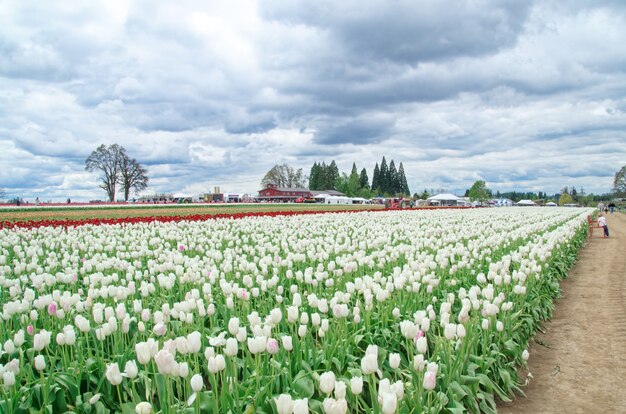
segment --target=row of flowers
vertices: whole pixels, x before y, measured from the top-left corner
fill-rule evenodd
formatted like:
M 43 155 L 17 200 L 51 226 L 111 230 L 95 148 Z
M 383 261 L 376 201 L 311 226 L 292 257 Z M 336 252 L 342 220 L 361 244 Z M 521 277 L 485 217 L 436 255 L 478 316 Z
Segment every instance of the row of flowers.
M 0 276 L 2 315 L 0 334 L 0 410 L 12 413 L 43 409 L 92 413 L 105 411 L 174 412 L 344 413 L 349 412 L 393 413 L 455 411 L 487 412 L 495 410 L 495 396 L 507 400 L 522 382 L 515 368 L 529 359 L 526 344 L 540 320 L 550 316 L 551 300 L 558 292 L 558 280 L 572 263 L 584 237 L 587 209 L 507 210 L 480 209 L 449 211 L 397 211 L 326 214 L 278 213 L 236 216 L 241 220 L 153 221 L 122 225 L 14 228 L 0 229 Z
M 89 225 L 112 225 L 133 224 L 157 222 L 164 223 L 175 223 L 181 221 L 202 221 L 222 219 L 238 219 L 250 217 L 277 217 L 284 216 L 339 213 L 365 211 L 367 210 L 327 210 L 279 211 L 257 212 L 241 212 L 210 214 L 176 215 L 164 215 L 137 217 L 103 218 L 71 219 L 35 220 L 9 221 L 0 221 L 0 229 L 5 228 L 9 229 L 14 228 L 24 228 L 28 229 L 44 227 L 61 227 L 65 228 Z

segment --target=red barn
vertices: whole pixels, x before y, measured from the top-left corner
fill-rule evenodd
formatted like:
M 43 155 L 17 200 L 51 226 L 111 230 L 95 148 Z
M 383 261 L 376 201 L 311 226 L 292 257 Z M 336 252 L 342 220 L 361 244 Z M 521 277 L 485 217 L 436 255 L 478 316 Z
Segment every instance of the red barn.
M 299 198 L 303 197 L 308 198 L 313 197 L 311 193 L 308 189 L 304 188 L 295 188 L 277 187 L 273 185 L 268 185 L 267 187 L 259 191 L 259 196 L 256 198 L 260 201 L 281 202 L 285 202 L 294 201 Z

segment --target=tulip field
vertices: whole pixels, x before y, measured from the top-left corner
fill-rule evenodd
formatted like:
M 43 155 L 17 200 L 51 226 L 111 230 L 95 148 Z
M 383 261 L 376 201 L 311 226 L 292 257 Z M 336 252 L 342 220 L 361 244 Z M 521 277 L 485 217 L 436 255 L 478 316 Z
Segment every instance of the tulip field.
M 493 413 L 499 400 L 511 399 L 527 379 L 518 377 L 518 368 L 526 365 L 528 343 L 541 321 L 551 317 L 553 300 L 586 238 L 588 208 L 504 208 L 492 209 L 369 211 L 304 214 L 240 214 L 236 217 L 145 219 L 93 224 L 88 221 L 0 227 L 0 413 L 281 413 Z

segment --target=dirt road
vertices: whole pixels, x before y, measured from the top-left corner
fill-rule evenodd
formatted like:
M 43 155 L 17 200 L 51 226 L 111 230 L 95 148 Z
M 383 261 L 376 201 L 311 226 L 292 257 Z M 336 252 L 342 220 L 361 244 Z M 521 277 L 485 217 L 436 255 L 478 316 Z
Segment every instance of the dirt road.
M 568 277 L 561 285 L 563 296 L 557 301 L 553 319 L 544 324 L 545 333 L 539 333 L 530 347 L 529 369 L 532 374 L 529 385 L 523 389 L 528 397 L 519 397 L 513 402 L 499 405 L 497 412 L 507 414 L 548 413 L 626 413 L 626 214 L 616 213 L 607 217 L 611 238 L 603 239 L 598 229 L 583 248 L 578 262 Z

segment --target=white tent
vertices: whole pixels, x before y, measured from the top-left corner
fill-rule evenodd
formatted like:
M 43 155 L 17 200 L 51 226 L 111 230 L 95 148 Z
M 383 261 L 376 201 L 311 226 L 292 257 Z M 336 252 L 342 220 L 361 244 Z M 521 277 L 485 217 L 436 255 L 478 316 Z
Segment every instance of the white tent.
M 519 206 L 534 206 L 537 204 L 531 200 L 525 199 L 522 200 L 521 200 L 516 204 Z
M 494 205 L 497 207 L 501 207 L 506 206 L 504 207 L 512 206 L 514 205 L 513 201 L 509 199 L 502 198 L 500 199 L 494 200 Z
M 369 201 L 363 198 L 358 197 L 354 197 L 353 199 L 352 197 L 352 203 L 355 204 L 369 204 Z
M 557 204 L 553 202 L 550 202 L 546 203 L 546 206 L 551 207 L 556 207 L 557 205 Z
M 331 196 L 329 196 L 325 198 L 325 204 L 352 204 L 351 200 L 347 197 Z
M 429 204 L 444 205 L 453 206 L 463 202 L 464 200 L 460 197 L 447 193 L 430 196 L 427 200 Z

